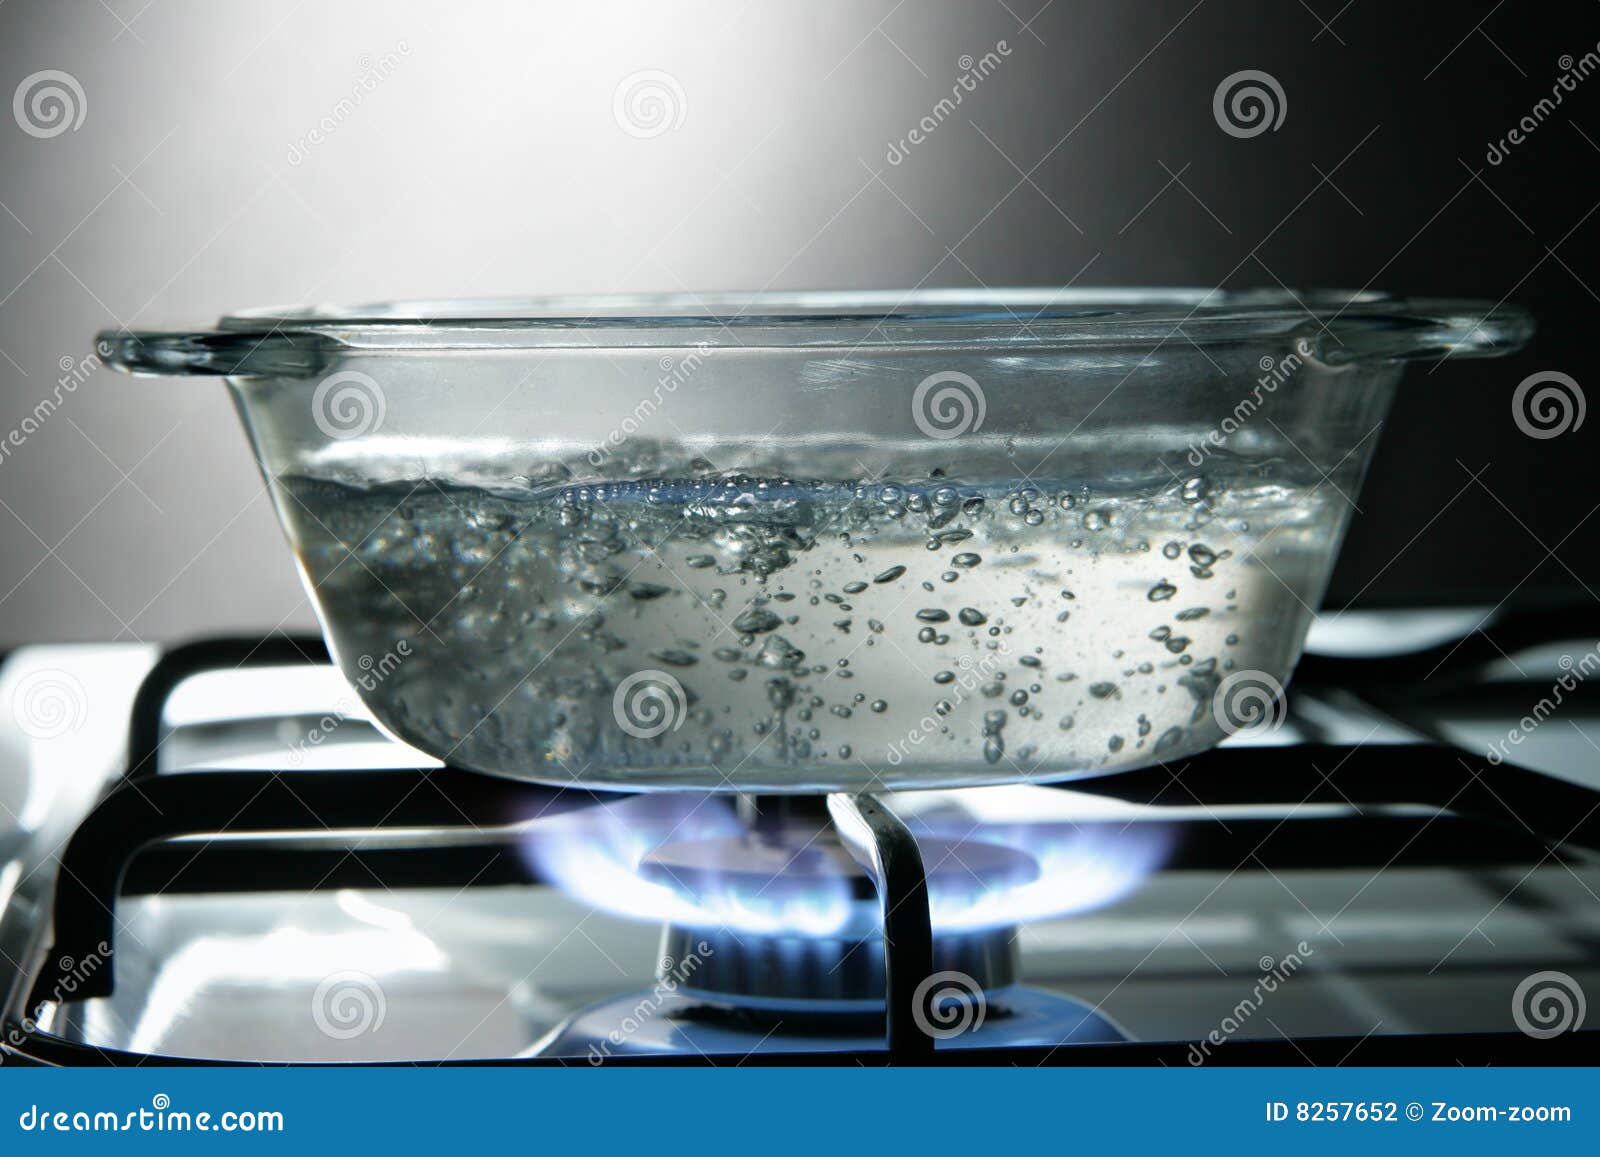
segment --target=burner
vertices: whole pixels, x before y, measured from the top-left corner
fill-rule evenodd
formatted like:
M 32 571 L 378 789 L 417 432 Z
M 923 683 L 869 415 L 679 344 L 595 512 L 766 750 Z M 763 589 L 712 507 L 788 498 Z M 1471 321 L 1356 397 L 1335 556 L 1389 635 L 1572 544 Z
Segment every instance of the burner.
M 790 1052 L 842 1048 L 870 1050 L 882 1041 L 888 966 L 878 894 L 870 877 L 841 842 L 836 831 L 798 805 L 769 805 L 765 813 L 740 815 L 749 828 L 732 835 L 706 834 L 661 844 L 637 861 L 635 880 L 672 897 L 654 989 L 600 1004 L 573 1018 L 538 1047 L 545 1056 L 586 1056 L 595 1064 L 612 1055 L 672 1051 L 713 1055 L 756 1048 Z M 1005 925 L 934 929 L 932 976 L 920 1003 L 932 1032 L 947 1022 L 976 1028 L 951 1047 L 1030 1041 L 1114 1041 L 1126 1038 L 1107 1018 L 1071 999 L 1022 987 L 1019 980 L 1015 926 Z M 972 911 L 988 898 L 1040 883 L 1041 866 L 1030 853 L 989 841 L 926 834 L 917 839 L 929 890 L 950 912 Z
M 677 892 L 701 909 L 718 913 L 728 921 L 720 928 L 669 922 L 664 933 L 662 979 L 693 962 L 693 974 L 677 977 L 683 991 L 727 999 L 755 1008 L 862 1010 L 881 1007 L 884 997 L 884 951 L 877 896 L 871 880 L 831 830 L 791 824 L 760 827 L 731 838 L 685 841 L 660 847 L 641 862 L 640 875 Z M 984 894 L 1025 884 L 1038 877 L 1038 865 L 1026 853 L 984 842 L 930 838 L 920 842 L 930 889 L 945 895 Z M 935 936 L 935 969 L 960 971 L 985 990 L 1015 982 L 1014 929 L 1007 927 Z M 790 930 L 768 930 L 759 917 L 777 909 L 789 916 Z M 804 914 L 810 906 L 817 916 L 809 930 Z

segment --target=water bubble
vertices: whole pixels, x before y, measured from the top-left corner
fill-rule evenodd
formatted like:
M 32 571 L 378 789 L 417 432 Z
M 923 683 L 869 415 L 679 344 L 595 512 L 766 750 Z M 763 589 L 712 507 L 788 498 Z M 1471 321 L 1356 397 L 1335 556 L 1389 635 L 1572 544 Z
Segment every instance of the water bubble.
M 1164 580 L 1149 588 L 1147 592 L 1147 598 L 1153 602 L 1165 601 L 1173 597 L 1177 592 L 1177 587 Z
M 805 653 L 790 643 L 781 635 L 772 634 L 767 636 L 755 660 L 762 666 L 779 669 L 796 669 L 804 662 Z
M 964 625 L 973 627 L 982 625 L 987 622 L 987 616 L 975 608 L 967 607 L 961 609 L 958 613 L 958 619 Z
M 766 684 L 766 692 L 769 703 L 773 708 L 781 712 L 787 710 L 794 702 L 796 695 L 796 688 L 789 680 L 780 678 L 770 679 Z
M 780 616 L 773 612 L 760 608 L 753 607 L 733 620 L 733 628 L 743 634 L 753 635 L 769 632 L 781 625 L 783 621 Z

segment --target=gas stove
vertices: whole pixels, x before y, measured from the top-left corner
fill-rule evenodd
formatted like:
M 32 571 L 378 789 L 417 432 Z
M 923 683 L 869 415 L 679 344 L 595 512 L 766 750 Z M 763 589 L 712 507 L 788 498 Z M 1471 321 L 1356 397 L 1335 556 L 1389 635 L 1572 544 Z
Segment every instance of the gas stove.
M 142 1064 L 175 1061 L 611 1064 L 670 1063 L 1550 1063 L 1595 1056 L 1583 996 L 1600 988 L 1600 713 L 1585 680 L 1600 659 L 1572 613 L 1354 612 L 1319 621 L 1282 717 L 1200 758 L 1073 784 L 819 797 L 608 794 L 538 787 L 439 766 L 379 731 L 311 638 L 216 639 L 177 647 L 39 647 L 14 652 L 0 668 L 0 695 L 15 708 L 0 728 L 0 1054 L 6 1063 Z

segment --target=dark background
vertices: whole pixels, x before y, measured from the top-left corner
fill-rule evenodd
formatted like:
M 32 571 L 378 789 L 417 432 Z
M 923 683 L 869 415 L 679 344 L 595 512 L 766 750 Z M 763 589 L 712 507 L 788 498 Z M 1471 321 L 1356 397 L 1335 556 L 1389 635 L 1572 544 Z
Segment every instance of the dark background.
M 1600 227 L 1600 73 L 1590 76 L 1497 167 L 1484 156 L 1554 85 L 1565 57 L 1600 51 L 1600 4 L 1005 0 L 595 5 L 11 0 L 0 8 L 0 96 L 43 68 L 71 72 L 87 96 L 81 128 L 39 140 L 0 115 L 0 426 L 13 430 L 102 326 L 205 325 L 227 310 L 268 303 L 553 292 L 1005 284 L 1331 286 L 1506 300 L 1531 308 L 1541 327 L 1532 348 L 1512 359 L 1415 366 L 1386 429 L 1328 600 L 1337 605 L 1589 601 L 1600 533 L 1591 468 L 1600 418 L 1550 441 L 1529 439 L 1511 419 L 1511 391 L 1530 373 L 1556 369 L 1592 386 L 1586 350 L 1600 320 L 1593 238 Z M 97 372 L 0 465 L 0 641 L 155 638 L 311 624 L 311 615 L 221 383 L 134 380 Z M 1248 140 L 1223 134 L 1211 113 L 1217 83 L 1243 68 L 1272 73 L 1288 97 L 1282 128 Z M 672 73 L 685 97 L 683 124 L 649 140 L 620 131 L 611 107 L 619 81 L 642 68 Z M 886 149 L 951 90 L 965 53 L 979 58 L 1003 38 L 1011 55 L 902 165 L 886 164 Z M 296 164 L 292 149 L 372 64 L 405 43 L 397 67 Z

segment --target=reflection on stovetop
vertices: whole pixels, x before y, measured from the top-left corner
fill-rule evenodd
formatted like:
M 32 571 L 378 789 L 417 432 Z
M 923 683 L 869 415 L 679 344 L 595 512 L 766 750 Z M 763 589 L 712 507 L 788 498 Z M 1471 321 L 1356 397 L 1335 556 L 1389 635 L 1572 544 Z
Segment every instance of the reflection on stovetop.
M 632 801 L 515 823 L 497 843 L 474 831 L 395 830 L 373 840 L 306 821 L 292 844 L 256 836 L 188 837 L 159 845 L 132 861 L 106 960 L 55 961 L 57 981 L 115 965 L 112 995 L 50 1002 L 33 1026 L 26 991 L 48 942 L 48 911 L 64 845 L 133 754 L 159 744 L 160 770 L 285 768 L 290 776 L 437 765 L 379 732 L 330 667 L 299 664 L 277 643 L 282 665 L 188 671 L 158 713 L 158 736 L 125 735 L 139 682 L 159 656 L 145 647 L 29 648 L 0 666 L 0 697 L 53 678 L 82 718 L 56 735 L 0 728 L 0 982 L 12 1048 L 21 1023 L 43 1037 L 110 1053 L 230 1060 L 465 1060 L 544 1055 L 586 1063 L 643 1051 L 882 1050 L 883 947 L 873 925 L 874 886 L 814 808 L 783 809 L 784 827 L 749 836 L 751 817 L 715 804 L 716 822 L 686 841 L 680 816 Z M 1226 750 L 1208 757 L 1206 776 L 1177 766 L 1109 793 L 1091 783 L 886 796 L 921 843 L 932 904 L 935 966 L 981 982 L 977 1005 L 944 1005 L 940 1049 L 1113 1041 L 1379 1039 L 1414 1034 L 1516 1033 L 1515 992 L 1532 975 L 1556 970 L 1587 992 L 1600 992 L 1600 858 L 1571 844 L 1554 853 L 1529 820 L 1451 815 L 1452 797 L 1371 801 L 1348 786 L 1373 751 L 1404 775 L 1406 744 L 1449 739 L 1477 760 L 1517 728 L 1516 762 L 1600 791 L 1600 714 L 1583 694 L 1564 694 L 1560 713 L 1532 730 L 1520 722 L 1594 644 L 1552 644 L 1547 621 L 1465 636 L 1482 614 L 1347 615 L 1319 625 L 1284 727 L 1238 746 L 1297 770 L 1296 790 L 1239 800 L 1215 789 Z M 459 844 L 448 884 L 433 886 L 407 850 Z M 802 887 L 767 861 L 806 864 L 817 874 Z M 1308 772 L 1308 753 L 1343 752 Z
M 661 933 L 649 925 L 591 913 L 553 890 L 503 888 L 212 898 L 163 897 L 129 901 L 116 996 L 87 1002 L 51 1029 L 100 1047 L 216 1059 L 236 1058 L 247 1040 L 250 1060 L 477 1059 L 515 1055 L 533 1047 L 575 1011 L 619 996 L 652 991 Z M 1515 903 L 1500 901 L 1522 873 L 1411 870 L 1387 872 L 1369 885 L 1370 872 L 1236 873 L 1177 872 L 1158 875 L 1112 910 L 1024 927 L 1018 941 L 1029 985 L 1087 1002 L 1139 1040 L 1199 1040 L 1233 1017 L 1262 974 L 1303 942 L 1314 948 L 1301 969 L 1236 1030 L 1241 1038 L 1515 1030 L 1510 995 L 1524 977 L 1547 968 L 1568 971 L 1590 992 L 1599 991 L 1600 870 L 1545 867 L 1522 883 Z

